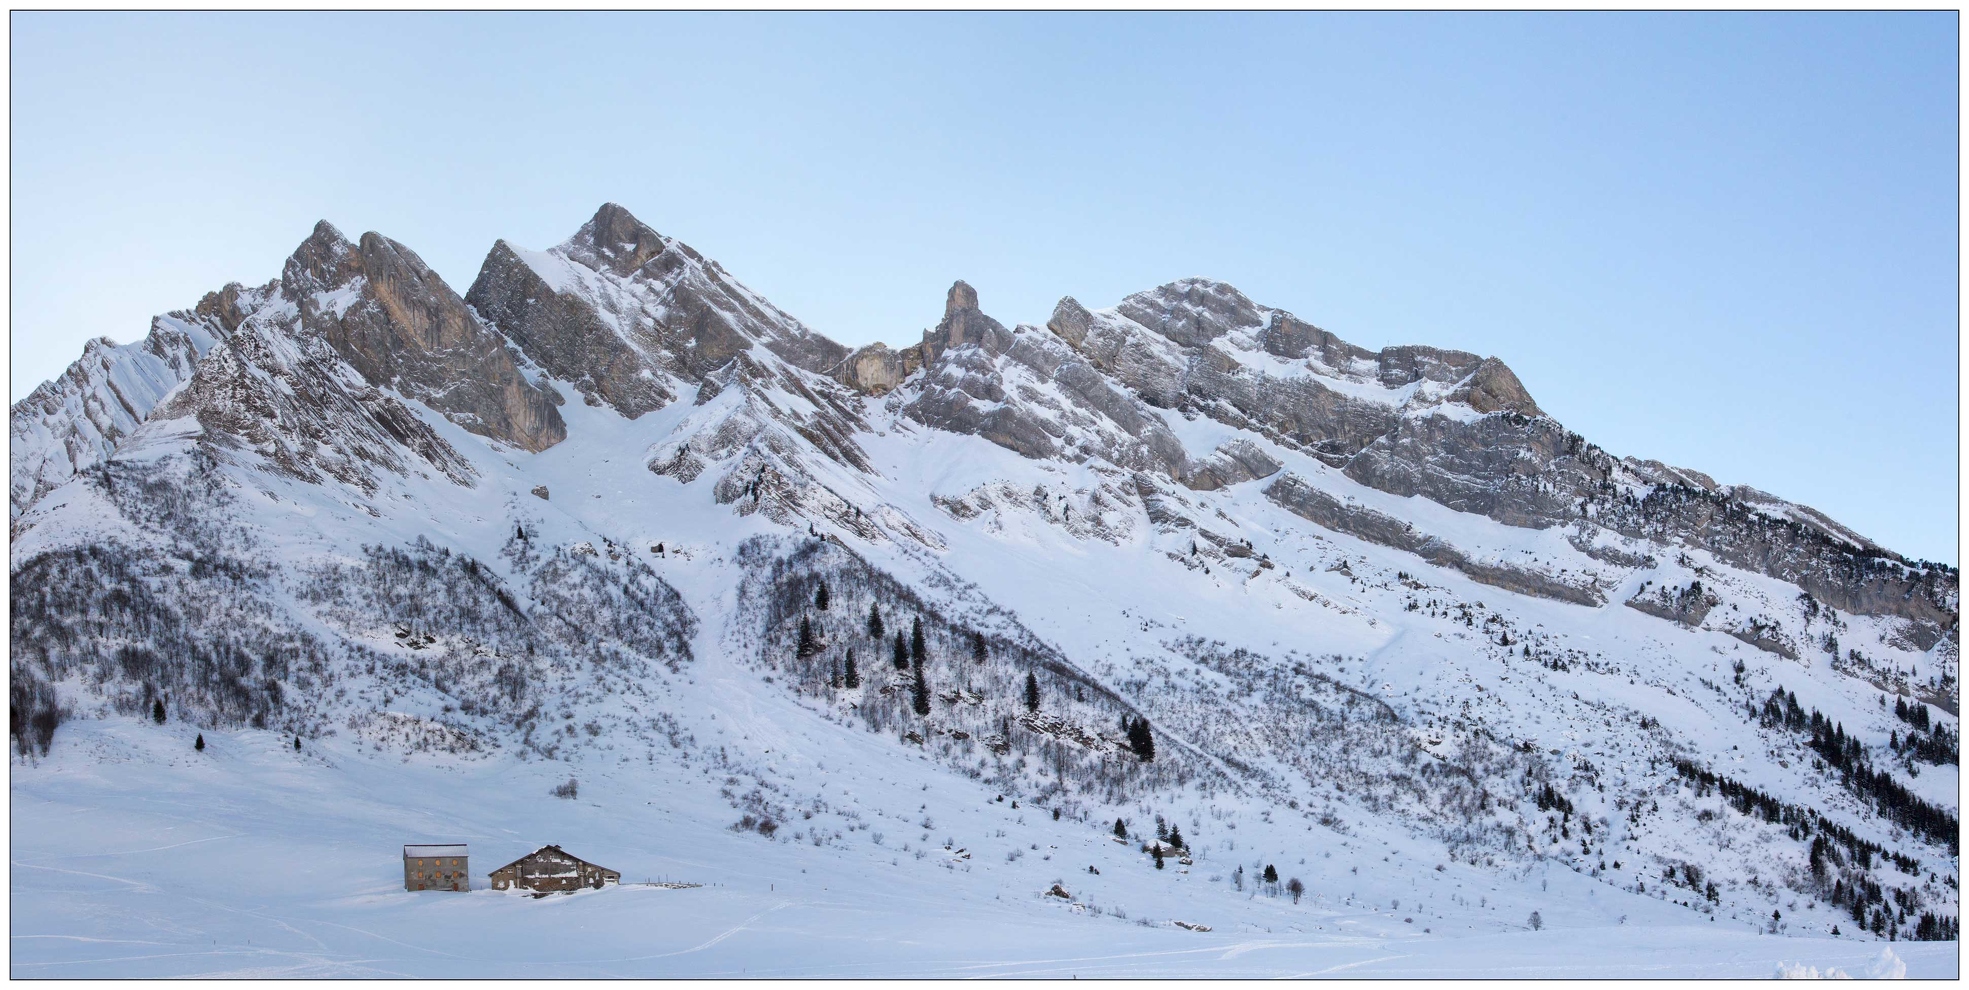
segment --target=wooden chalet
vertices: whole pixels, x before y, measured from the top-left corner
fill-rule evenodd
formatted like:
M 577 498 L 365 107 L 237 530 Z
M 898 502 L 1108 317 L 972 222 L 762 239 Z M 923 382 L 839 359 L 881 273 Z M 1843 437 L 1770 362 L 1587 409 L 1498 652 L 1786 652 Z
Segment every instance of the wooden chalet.
M 598 889 L 605 885 L 620 882 L 620 873 L 586 861 L 566 852 L 556 845 L 547 845 L 491 872 L 490 877 L 492 890 L 504 890 L 516 887 L 541 893 L 560 891 L 569 892 L 585 887 Z

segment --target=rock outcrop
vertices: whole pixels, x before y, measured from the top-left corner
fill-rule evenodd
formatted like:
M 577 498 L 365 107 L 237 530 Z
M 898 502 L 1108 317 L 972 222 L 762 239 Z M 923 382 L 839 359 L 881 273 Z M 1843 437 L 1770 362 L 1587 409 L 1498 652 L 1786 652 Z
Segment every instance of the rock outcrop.
M 1719 602 L 1715 595 L 1706 592 L 1698 581 L 1685 586 L 1673 587 L 1666 585 L 1653 586 L 1637 593 L 1625 602 L 1627 607 L 1691 628 L 1700 626 L 1707 615 Z
M 722 267 L 682 242 L 658 233 L 612 202 L 605 205 L 567 241 L 546 252 L 526 251 L 503 241 L 495 245 L 465 299 L 557 379 L 568 381 L 591 403 L 608 405 L 632 418 L 669 403 L 681 386 L 699 385 L 756 346 L 810 373 L 837 375 L 849 355 L 848 349 L 809 329 L 733 279 Z
M 44 383 L 12 406 L 10 420 L 10 519 L 15 519 L 43 495 L 106 459 L 119 444 L 147 420 L 155 407 L 191 376 L 198 361 L 234 327 L 202 305 L 199 312 L 181 312 L 153 318 L 149 334 L 141 341 L 122 346 L 102 337 L 87 342 L 80 357 L 59 377 Z M 235 286 L 229 287 L 235 307 L 239 297 Z
M 662 407 L 677 398 L 663 362 L 653 358 L 637 345 L 633 335 L 620 332 L 593 304 L 578 293 L 560 291 L 522 258 L 511 244 L 502 239 L 494 244 L 465 300 L 481 315 L 506 332 L 514 343 L 551 375 L 570 384 L 588 403 L 609 405 L 631 419 Z
M 924 339 L 924 352 L 937 354 L 902 411 L 912 419 L 939 429 L 976 435 L 1031 458 L 1099 459 L 1129 470 L 1146 470 L 1174 479 L 1187 475 L 1188 453 L 1158 414 L 1113 381 L 1057 337 L 1026 325 L 1010 330 L 977 309 L 977 295 L 961 281 L 949 293 L 944 320 Z
M 472 485 L 477 474 L 466 459 L 390 391 L 349 372 L 342 356 L 323 339 L 311 339 L 284 318 L 293 310 L 284 308 L 249 317 L 199 363 L 191 377 L 153 412 L 157 420 L 194 419 L 206 443 L 230 457 L 249 452 L 274 472 L 314 484 L 333 479 L 365 494 L 377 491 L 385 474 L 402 475 L 431 468 L 457 484 Z
M 917 348 L 907 348 L 900 351 L 890 349 L 886 344 L 878 342 L 855 350 L 844 362 L 838 379 L 850 387 L 865 394 L 883 395 L 899 387 L 908 376 L 921 368 L 921 351 Z
M 281 292 L 297 306 L 301 327 L 321 337 L 371 384 L 395 390 L 425 403 L 466 429 L 528 451 L 541 451 L 565 438 L 566 428 L 550 395 L 523 377 L 500 335 L 479 321 L 461 298 L 405 246 L 371 231 L 353 245 L 324 220 L 286 263 Z
M 1828 605 L 1854 613 L 1898 616 L 1908 620 L 1907 636 L 1924 651 L 1957 626 L 1960 579 L 1955 568 L 1906 558 L 1867 544 L 1857 544 L 1807 521 L 1774 512 L 1766 497 L 1739 499 L 1729 487 L 1712 491 L 1675 484 L 1661 484 L 1637 493 L 1633 489 L 1597 492 L 1585 507 L 1593 522 L 1622 535 L 1663 545 L 1703 549 L 1724 563 L 1791 583 Z
M 1601 590 L 1593 585 L 1565 581 L 1556 577 L 1498 563 L 1475 560 L 1459 548 L 1434 535 L 1419 531 L 1410 523 L 1365 506 L 1350 504 L 1292 474 L 1284 475 L 1263 490 L 1266 497 L 1286 510 L 1324 527 L 1373 543 L 1405 550 L 1430 563 L 1458 570 L 1476 581 L 1524 594 L 1588 606 L 1599 606 L 1606 602 Z

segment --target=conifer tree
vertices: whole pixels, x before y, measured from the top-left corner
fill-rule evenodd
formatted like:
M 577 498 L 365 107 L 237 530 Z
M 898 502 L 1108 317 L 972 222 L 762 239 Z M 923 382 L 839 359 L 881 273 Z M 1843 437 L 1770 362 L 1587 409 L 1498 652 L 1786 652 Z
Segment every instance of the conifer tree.
M 1153 856 L 1156 869 L 1161 870 L 1165 868 L 1164 856 L 1161 845 L 1152 847 Z
M 974 661 L 981 664 L 987 662 L 987 647 L 983 633 L 974 631 L 972 635 L 972 651 Z
M 930 714 L 929 690 L 926 683 L 922 665 L 920 663 L 914 666 L 914 674 L 912 686 L 912 710 L 919 716 L 926 716 Z
M 1185 849 L 1186 847 L 1179 827 L 1172 825 L 1170 829 L 1167 842 L 1173 847 L 1180 849 Z
M 165 709 L 161 699 L 154 699 L 152 713 L 152 717 L 155 724 L 164 724 L 167 718 Z
M 203 739 L 202 733 L 197 735 L 195 742 L 195 750 L 202 752 L 206 747 L 205 741 Z
M 1025 706 L 1029 712 L 1037 712 L 1039 708 L 1040 698 L 1035 672 L 1029 671 L 1025 687 Z
M 1156 753 L 1152 734 L 1146 719 L 1138 719 L 1129 722 L 1128 735 L 1130 747 L 1143 762 L 1152 762 Z
M 857 666 L 855 652 L 851 649 L 846 652 L 845 660 L 844 683 L 848 689 L 857 689 L 860 685 L 860 678 Z
M 1117 818 L 1113 831 L 1116 838 L 1123 839 L 1127 838 L 1127 830 L 1124 822 L 1121 818 Z
M 926 658 L 927 650 L 920 616 L 913 620 L 910 643 L 910 658 L 913 664 L 920 668 Z
M 1263 874 L 1264 881 L 1268 884 L 1276 884 L 1278 881 L 1278 873 L 1273 865 L 1267 864 Z
M 818 651 L 819 647 L 808 618 L 802 617 L 796 650 L 796 656 L 804 659 L 811 656 Z
M 908 649 L 902 632 L 898 630 L 894 636 L 893 661 L 896 670 L 903 671 L 909 669 L 909 662 Z
M 822 578 L 819 582 L 815 597 L 814 604 L 815 609 L 821 611 L 828 611 L 830 602 L 829 591 L 826 581 Z
M 866 625 L 868 637 L 879 641 L 885 637 L 885 627 L 879 609 L 879 604 L 872 601 Z
M 300 752 L 302 749 L 302 745 L 300 737 L 296 736 L 294 739 L 294 748 L 296 752 Z

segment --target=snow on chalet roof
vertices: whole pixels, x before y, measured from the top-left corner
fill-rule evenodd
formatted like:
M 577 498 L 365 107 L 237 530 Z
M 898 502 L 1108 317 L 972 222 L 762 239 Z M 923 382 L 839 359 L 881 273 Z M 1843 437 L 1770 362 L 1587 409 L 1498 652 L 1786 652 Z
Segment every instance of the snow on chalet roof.
M 493 871 L 496 872 L 517 867 L 528 860 L 550 852 L 559 857 L 564 857 L 577 863 L 593 867 L 606 873 L 619 873 L 567 852 L 557 845 L 550 844 L 539 848 Z M 567 871 L 540 875 L 547 876 L 575 876 L 579 869 L 572 869 Z
M 404 858 L 457 857 L 467 856 L 468 844 L 424 844 L 418 845 L 406 844 L 403 848 Z

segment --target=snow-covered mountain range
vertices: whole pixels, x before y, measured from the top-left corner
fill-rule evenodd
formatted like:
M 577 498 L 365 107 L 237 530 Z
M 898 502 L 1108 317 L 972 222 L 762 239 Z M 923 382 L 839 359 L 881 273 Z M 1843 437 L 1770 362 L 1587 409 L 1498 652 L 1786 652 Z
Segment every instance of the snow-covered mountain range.
M 59 901 L 20 864 L 75 857 L 55 809 L 113 800 L 123 763 L 165 780 L 202 772 L 179 736 L 209 734 L 242 779 L 368 796 L 387 770 L 394 805 L 437 815 L 400 841 L 488 840 L 493 795 L 525 779 L 528 829 L 567 828 L 541 781 L 573 776 L 615 825 L 585 825 L 628 876 L 690 844 L 693 867 L 714 873 L 768 845 L 783 885 L 808 868 L 870 891 L 907 882 L 959 914 L 1010 898 L 1065 913 L 1097 942 L 1126 898 L 1138 917 L 1190 940 L 1256 931 L 1438 943 L 1549 926 L 1616 932 L 1683 927 L 1868 941 L 1954 939 L 1957 908 L 1958 571 L 1895 554 L 1808 507 L 1690 470 L 1607 453 L 1547 415 L 1502 360 L 1422 345 L 1366 350 L 1220 282 L 1187 278 L 1097 309 L 1063 298 L 1044 326 L 1003 326 L 960 281 L 919 341 L 849 349 L 805 326 L 696 251 L 609 203 L 564 243 L 541 252 L 498 241 L 463 297 L 395 240 L 318 225 L 271 282 L 217 290 L 126 346 L 96 339 L 67 372 L 12 407 L 12 687 L 16 809 L 14 907 Z M 636 821 L 655 805 L 695 838 L 638 850 Z M 143 913 L 112 892 L 74 919 Z M 152 973 L 49 950 L 48 965 Z M 396 866 L 383 847 L 379 872 L 353 889 L 381 898 Z M 356 972 L 327 950 L 296 972 Z

